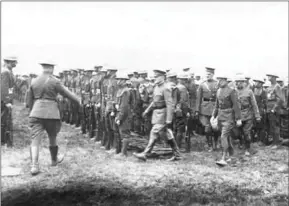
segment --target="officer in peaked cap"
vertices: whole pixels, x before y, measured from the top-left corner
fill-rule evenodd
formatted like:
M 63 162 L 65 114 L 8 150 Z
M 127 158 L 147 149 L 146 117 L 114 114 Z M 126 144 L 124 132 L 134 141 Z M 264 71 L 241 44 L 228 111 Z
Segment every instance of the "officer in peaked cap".
M 58 107 L 57 99 L 57 95 L 60 94 L 68 98 L 78 104 L 80 104 L 80 100 L 72 93 L 68 90 L 61 84 L 59 80 L 53 77 L 53 73 L 55 64 L 50 61 L 46 61 L 39 64 L 43 66 L 43 73 L 33 80 L 30 87 L 30 91 L 28 97 L 28 105 L 30 109 L 29 122 L 31 131 L 31 135 L 32 139 L 30 150 L 32 164 L 31 169 L 31 174 L 35 175 L 39 173 L 39 162 L 38 164 L 39 150 L 40 142 L 47 132 L 49 139 L 49 148 L 51 156 L 51 165 L 55 166 L 64 159 L 57 157 L 58 152 L 58 148 L 56 138 L 59 132 L 61 127 L 60 114 Z
M 173 97 L 172 92 L 173 90 L 170 85 L 171 84 L 165 83 L 165 77 L 166 71 L 161 69 L 155 69 L 154 72 L 155 79 L 155 83 L 153 101 L 149 107 L 143 112 L 143 117 L 147 116 L 151 111 L 153 112 L 152 117 L 152 125 L 153 125 L 151 130 L 148 144 L 143 152 L 138 154 L 134 153 L 135 157 L 141 160 L 146 161 L 148 155 L 153 149 L 154 145 L 159 137 L 161 132 L 166 132 L 167 136 L 168 143 L 171 147 L 173 151 L 173 157 L 169 159 L 171 161 L 180 160 L 181 156 L 180 152 L 172 131 L 173 127 L 172 123 L 174 114 L 175 106 L 173 101 Z
M 204 128 L 208 146 L 209 148 L 209 152 L 210 152 L 217 147 L 218 134 L 214 131 L 212 131 L 212 127 L 210 121 L 213 110 L 215 106 L 217 89 L 218 89 L 218 83 L 217 81 L 213 79 L 215 71 L 215 69 L 210 67 L 206 67 L 206 77 L 207 79 L 201 83 L 200 84 L 197 91 L 196 111 L 195 115 L 200 118 L 199 119 Z M 213 137 L 211 136 L 214 136 L 215 143 L 213 146 Z
M 237 90 L 230 88 L 227 81 L 228 77 L 225 75 L 218 75 L 219 84 L 219 90 L 217 94 L 217 104 L 215 104 L 212 117 L 217 118 L 218 116 L 219 129 L 221 132 L 222 157 L 218 162 L 217 160 L 216 164 L 222 166 L 226 166 L 227 164 L 226 158 L 228 154 L 233 154 L 228 151 L 233 148 L 231 142 L 229 141 L 231 133 L 235 126 L 237 121 L 237 126 L 242 126 L 241 117 L 241 112 L 238 103 Z M 229 97 L 229 102 L 228 100 Z

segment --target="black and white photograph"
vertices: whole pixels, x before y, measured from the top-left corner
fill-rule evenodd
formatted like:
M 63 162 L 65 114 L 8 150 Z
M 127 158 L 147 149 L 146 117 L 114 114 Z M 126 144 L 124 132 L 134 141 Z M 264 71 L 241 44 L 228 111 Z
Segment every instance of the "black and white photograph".
M 0 2 L 1 10 L 1 193 L 1 205 L 6 206 L 196 206 L 200 205 L 215 206 L 285 206 L 289 204 L 289 122 L 288 57 L 288 1 L 131 1 L 4 1 Z

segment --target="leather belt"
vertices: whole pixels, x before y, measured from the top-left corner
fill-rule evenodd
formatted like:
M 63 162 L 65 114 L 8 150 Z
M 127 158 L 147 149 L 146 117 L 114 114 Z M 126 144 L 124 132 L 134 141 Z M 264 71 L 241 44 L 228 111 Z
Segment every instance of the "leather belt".
M 214 98 L 203 98 L 203 101 L 207 101 L 214 102 L 217 100 Z

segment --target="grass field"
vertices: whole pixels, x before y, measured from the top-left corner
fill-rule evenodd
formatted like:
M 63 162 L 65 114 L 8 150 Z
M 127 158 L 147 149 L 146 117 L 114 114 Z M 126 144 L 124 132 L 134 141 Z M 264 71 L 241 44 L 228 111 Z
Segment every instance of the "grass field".
M 43 206 L 54 205 L 77 205 L 81 206 L 92 205 L 130 205 L 134 206 L 139 205 L 258 205 L 288 205 L 288 172 L 279 172 L 279 168 L 288 165 L 288 149 L 284 147 L 274 150 L 267 147 L 259 147 L 255 145 L 258 153 L 251 157 L 244 157 L 241 151 L 237 151 L 238 164 L 234 167 L 230 166 L 222 168 L 218 167 L 214 161 L 220 157 L 220 152 L 209 153 L 195 150 L 190 153 L 184 153 L 184 160 L 177 162 L 169 162 L 158 159 L 150 159 L 146 162 L 140 162 L 133 158 L 131 154 L 124 160 L 117 160 L 113 154 L 109 154 L 100 149 L 98 144 L 91 143 L 74 129 L 66 125 L 63 126 L 58 138 L 60 153 L 67 148 L 65 161 L 56 167 L 50 167 L 50 157 L 47 138 L 43 142 L 40 154 L 40 166 L 42 172 L 33 178 L 29 172 L 30 167 L 29 150 L 30 137 L 28 126 L 28 111 L 18 104 L 14 108 L 14 148 L 1 148 L 2 168 L 10 166 L 21 167 L 24 173 L 18 176 L 1 178 L 2 199 L 1 203 L 8 206 L 27 205 Z M 196 137 L 193 142 L 204 142 L 204 137 Z

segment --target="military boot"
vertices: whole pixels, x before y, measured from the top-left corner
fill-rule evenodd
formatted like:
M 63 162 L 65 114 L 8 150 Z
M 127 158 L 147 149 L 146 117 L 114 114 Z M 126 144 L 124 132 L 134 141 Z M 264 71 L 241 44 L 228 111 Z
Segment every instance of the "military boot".
M 31 146 L 30 149 L 31 164 L 31 169 L 30 171 L 32 175 L 37 175 L 39 172 L 39 165 L 38 161 L 39 157 L 39 147 L 37 146 Z
M 49 148 L 51 156 L 51 166 L 56 166 L 57 164 L 62 162 L 64 158 L 64 157 L 59 158 L 57 157 L 58 153 L 58 146 L 49 146 Z
M 127 156 L 127 149 L 129 144 L 129 140 L 127 139 L 123 139 L 121 149 L 121 153 L 117 154 L 116 157 L 121 158 L 123 158 Z
M 170 139 L 172 140 L 168 140 L 168 143 L 171 147 L 173 151 L 173 157 L 172 157 L 166 161 L 174 161 L 181 160 L 182 158 L 177 144 L 175 139 Z
M 179 148 L 181 148 L 182 141 L 183 139 L 183 135 L 180 133 L 179 132 L 176 136 L 176 141 Z
M 208 151 L 211 152 L 213 151 L 212 146 L 212 136 L 210 134 L 206 134 L 206 138 L 208 146 Z
M 152 150 L 156 142 L 156 138 L 151 138 L 150 137 L 149 142 L 147 146 L 143 152 L 141 153 L 133 153 L 133 155 L 137 158 L 141 160 L 146 161 L 147 157 L 147 153 L 148 155 Z

